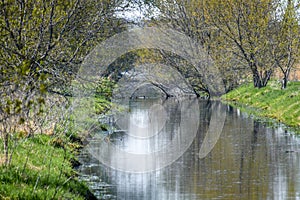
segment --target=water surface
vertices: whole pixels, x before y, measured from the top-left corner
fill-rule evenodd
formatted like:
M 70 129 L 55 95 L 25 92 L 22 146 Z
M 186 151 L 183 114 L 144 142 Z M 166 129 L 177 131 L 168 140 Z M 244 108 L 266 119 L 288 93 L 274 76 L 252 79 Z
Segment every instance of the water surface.
M 91 189 L 99 199 L 128 199 L 132 200 L 151 199 L 161 200 L 166 199 L 300 199 L 300 139 L 282 128 L 282 126 L 272 127 L 254 120 L 236 109 L 218 102 L 198 101 L 199 113 L 197 120 L 197 131 L 189 146 L 178 159 L 164 168 L 144 173 L 126 172 L 114 169 L 102 164 L 95 156 L 91 155 L 92 150 L 99 151 L 97 143 L 98 133 L 92 138 L 90 147 L 83 150 L 80 156 L 82 165 L 79 169 L 82 175 L 82 179 L 87 180 Z M 189 127 L 182 128 L 186 120 L 191 120 L 188 115 L 182 115 L 182 101 L 170 99 L 165 101 L 159 100 L 133 100 L 128 103 L 130 113 L 126 117 L 126 125 L 127 134 L 119 133 L 110 137 L 110 142 L 128 152 L 144 154 L 150 153 L 160 148 L 166 148 L 175 137 L 178 145 L 185 142 L 185 131 L 190 131 Z M 217 139 L 213 148 L 204 158 L 199 158 L 199 152 L 211 127 L 216 126 L 216 122 L 220 124 L 222 132 L 217 135 Z M 132 124 L 136 124 L 140 127 L 148 127 L 152 130 L 161 132 L 148 140 L 139 140 L 132 136 L 136 130 Z M 153 116 L 149 116 L 149 111 L 155 105 L 162 105 L 166 111 L 167 120 L 162 124 L 152 122 Z M 217 116 L 225 116 L 224 121 L 212 121 Z M 116 154 L 109 151 L 112 161 Z M 132 165 L 140 165 L 136 159 Z M 165 116 L 157 116 L 161 121 Z M 188 103 L 194 99 L 186 100 Z

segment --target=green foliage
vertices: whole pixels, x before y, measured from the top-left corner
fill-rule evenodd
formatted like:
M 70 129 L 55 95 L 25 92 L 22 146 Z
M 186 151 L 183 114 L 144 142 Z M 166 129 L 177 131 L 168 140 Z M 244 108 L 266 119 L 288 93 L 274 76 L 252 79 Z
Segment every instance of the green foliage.
M 272 28 L 273 33 L 270 37 L 272 38 L 271 43 L 272 45 L 271 54 L 277 66 L 282 73 L 283 77 L 282 88 L 286 88 L 290 73 L 291 69 L 299 62 L 300 40 L 300 34 L 299 19 L 297 15 L 299 7 L 295 7 L 296 1 L 292 0 L 289 0 L 285 3 L 288 5 L 278 7 L 283 14 L 281 18 L 277 19 L 277 23 Z
M 271 82 L 270 86 L 260 89 L 255 88 L 250 84 L 246 84 L 230 92 L 221 98 L 225 101 L 229 101 L 230 103 L 239 107 L 243 105 L 252 108 L 256 108 L 257 110 L 250 109 L 246 109 L 250 113 L 260 117 L 272 118 L 289 126 L 297 128 L 299 133 L 300 131 L 300 82 L 290 82 L 288 88 L 284 90 L 280 89 L 280 84 L 276 82 Z
M 0 181 L 1 185 L 0 190 L 0 199 L 84 199 L 88 189 L 84 184 L 79 182 L 76 178 L 76 173 L 72 168 L 70 161 L 74 155 L 74 149 L 71 148 L 70 141 L 64 141 L 64 148 L 56 147 L 52 144 L 55 139 L 50 136 L 44 135 L 37 135 L 27 139 L 23 139 L 23 142 L 14 150 L 14 158 L 10 166 L 0 165 Z
M 165 22 L 174 28 L 183 32 L 194 39 L 205 48 L 223 75 L 223 79 L 227 89 L 229 90 L 240 84 L 247 76 L 252 75 L 254 86 L 259 88 L 266 86 L 273 72 L 279 67 L 283 75 L 288 78 L 290 70 L 299 59 L 299 18 L 297 15 L 300 7 L 295 0 L 282 1 L 274 0 L 252 0 L 247 1 L 225 0 L 188 0 L 152 0 L 162 13 L 160 17 L 162 25 Z
M 71 134 L 77 133 L 79 135 L 84 137 L 90 134 L 95 130 L 101 129 L 101 125 L 98 119 L 101 114 L 108 112 L 111 108 L 116 107 L 111 101 L 113 90 L 116 86 L 115 82 L 109 78 L 101 78 L 100 80 L 93 82 L 84 82 L 86 83 L 73 82 L 73 86 L 74 90 L 78 90 L 78 95 L 71 98 L 73 106 L 73 111 L 70 117 L 71 124 Z
M 0 136 L 2 139 L 4 147 L 3 151 L 7 162 L 9 151 L 7 143 L 13 133 L 17 132 L 31 125 L 27 134 L 32 134 L 43 121 L 46 118 L 54 117 L 50 115 L 53 105 L 64 104 L 66 100 L 62 100 L 52 94 L 58 94 L 64 96 L 69 96 L 66 92 L 82 61 L 95 45 L 118 31 L 123 30 L 120 21 L 113 16 L 116 7 L 120 1 L 106 0 L 88 0 L 84 1 L 72 0 L 62 0 L 52 1 L 32 0 L 24 1 L 4 0 L 0 2 L 0 86 L 1 90 L 0 95 Z
M 98 114 L 102 114 L 107 112 L 111 107 L 111 102 L 102 97 L 98 97 L 96 98 L 95 99 L 95 113 Z
M 116 82 L 108 78 L 101 78 L 96 84 L 95 93 L 95 97 L 98 98 L 103 98 L 107 100 L 111 100 L 112 94 L 113 96 L 113 91 L 116 86 Z

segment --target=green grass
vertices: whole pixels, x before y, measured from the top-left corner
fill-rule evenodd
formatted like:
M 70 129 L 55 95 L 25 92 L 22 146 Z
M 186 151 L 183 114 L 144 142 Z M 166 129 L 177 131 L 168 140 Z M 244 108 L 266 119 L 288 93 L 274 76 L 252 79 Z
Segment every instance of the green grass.
M 84 84 L 73 82 L 74 91 L 87 92 L 87 96 L 81 94 L 83 98 L 71 98 L 74 109 L 67 123 L 58 124 L 56 128 L 58 132 L 66 130 L 71 131 L 66 133 L 69 137 L 65 136 L 55 137 L 41 134 L 37 134 L 28 138 L 19 138 L 24 136 L 20 133 L 12 134 L 14 138 L 18 138 L 18 145 L 14 148 L 13 139 L 10 139 L 10 150 L 14 149 L 11 162 L 9 166 L 4 166 L 4 158 L 3 143 L 0 137 L 0 200 L 5 199 L 89 199 L 93 197 L 85 184 L 77 180 L 77 175 L 70 161 L 75 160 L 75 155 L 77 151 L 78 144 L 71 142 L 69 138 L 74 135 L 85 136 L 91 127 L 95 128 L 99 124 L 97 118 L 100 114 L 106 112 L 115 106 L 110 100 L 115 83 L 109 79 L 102 79 L 96 83 L 88 83 Z M 64 126 L 70 126 L 68 129 Z
M 86 194 L 88 194 L 88 189 L 86 185 L 78 181 L 76 177 L 76 173 L 73 168 L 70 161 L 74 158 L 74 144 L 72 143 L 64 144 L 60 138 L 55 138 L 45 135 L 36 135 L 33 137 L 23 139 L 14 151 L 11 163 L 8 167 L 0 163 L 0 199 L 84 199 Z M 3 154 L 0 154 L 0 158 L 3 160 Z M 0 148 L 1 152 L 4 150 Z
M 290 82 L 285 90 L 280 89 L 280 84 L 272 80 L 267 87 L 259 89 L 253 87 L 253 84 L 247 84 L 243 85 L 236 89 L 222 96 L 222 100 L 227 102 L 232 105 L 236 106 L 240 108 L 244 111 L 254 116 L 264 118 L 274 119 L 278 122 L 281 122 L 294 129 L 298 134 L 300 127 L 300 82 Z

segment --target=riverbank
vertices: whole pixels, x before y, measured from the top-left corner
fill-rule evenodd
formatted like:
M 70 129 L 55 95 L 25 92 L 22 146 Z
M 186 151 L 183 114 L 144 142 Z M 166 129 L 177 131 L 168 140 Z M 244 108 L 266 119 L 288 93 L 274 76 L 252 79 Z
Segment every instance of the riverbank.
M 10 165 L 4 166 L 3 159 L 4 156 L 0 155 L 0 199 L 86 199 L 92 197 L 87 187 L 83 182 L 78 180 L 76 171 L 74 169 L 74 164 L 76 164 L 76 152 L 80 144 L 69 141 L 67 143 L 60 138 L 43 134 L 33 136 L 21 139 L 14 150 Z
M 245 84 L 234 90 L 222 96 L 222 100 L 231 105 L 239 108 L 243 111 L 255 117 L 266 119 L 272 119 L 276 122 L 280 122 L 286 125 L 292 129 L 298 134 L 300 134 L 300 82 L 290 82 L 285 90 L 281 90 L 279 82 L 271 81 L 267 87 L 259 89 L 253 87 L 252 83 Z

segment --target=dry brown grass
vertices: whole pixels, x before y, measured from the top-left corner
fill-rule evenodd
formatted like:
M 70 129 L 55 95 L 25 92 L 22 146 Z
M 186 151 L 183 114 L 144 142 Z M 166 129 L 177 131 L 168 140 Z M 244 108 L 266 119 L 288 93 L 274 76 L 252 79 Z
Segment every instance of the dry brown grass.
M 28 164 L 28 168 L 35 171 L 41 171 L 43 168 L 44 167 L 38 166 L 33 165 L 29 163 Z
M 0 154 L 0 166 L 4 165 L 5 159 L 4 155 Z

